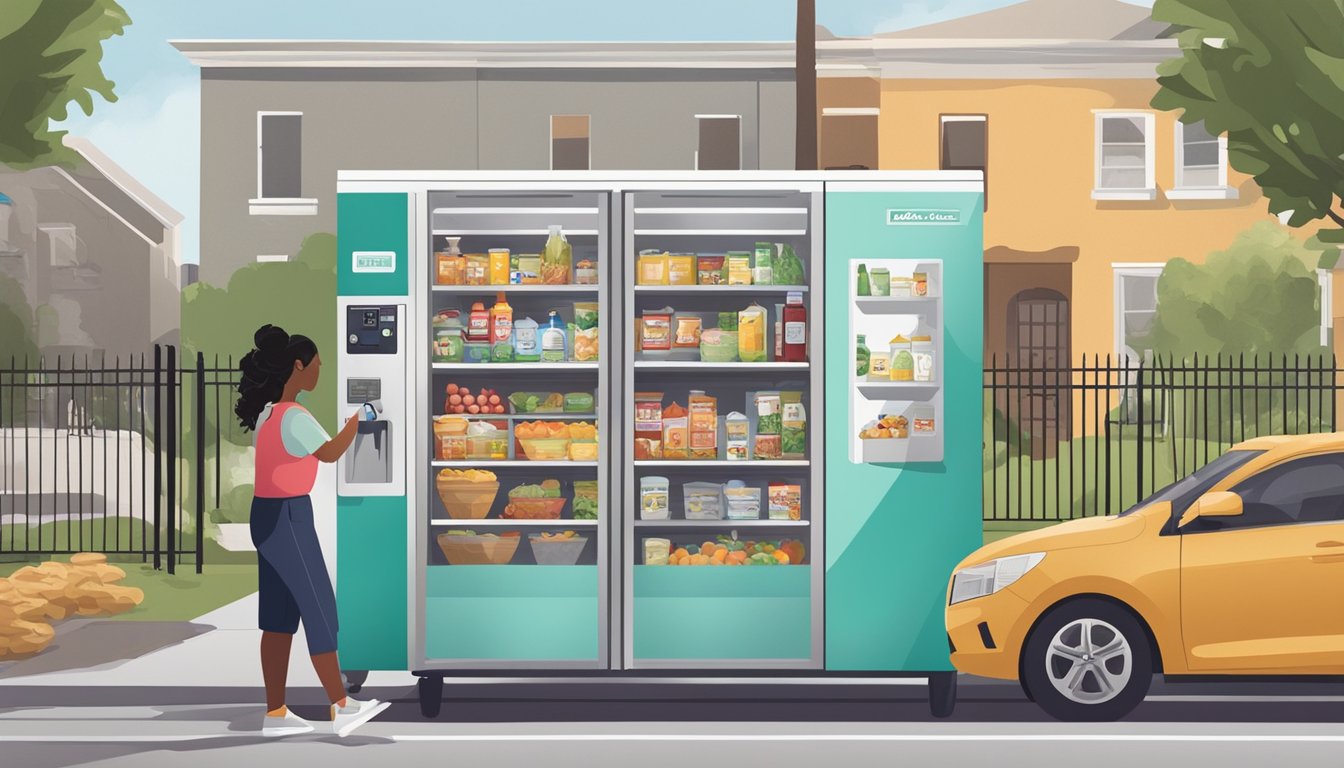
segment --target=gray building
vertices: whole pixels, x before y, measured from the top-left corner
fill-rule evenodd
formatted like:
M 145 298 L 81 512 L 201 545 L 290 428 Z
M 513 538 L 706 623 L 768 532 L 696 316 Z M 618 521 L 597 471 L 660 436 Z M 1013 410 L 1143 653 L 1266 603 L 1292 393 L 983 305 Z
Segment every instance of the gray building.
M 201 209 L 200 280 L 222 286 L 245 263 L 291 258 L 307 234 L 335 231 L 336 171 L 369 169 L 788 169 L 794 164 L 793 43 L 453 43 L 289 41 L 177 41 L 172 44 L 201 69 Z
M 144 353 L 153 343 L 178 343 L 180 320 L 179 225 L 184 218 L 86 140 L 67 136 L 65 142 L 80 158 L 72 168 L 46 167 L 19 172 L 0 165 L 0 279 L 20 287 L 26 306 L 18 314 L 35 317 L 31 335 L 44 355 L 81 354 L 114 356 Z

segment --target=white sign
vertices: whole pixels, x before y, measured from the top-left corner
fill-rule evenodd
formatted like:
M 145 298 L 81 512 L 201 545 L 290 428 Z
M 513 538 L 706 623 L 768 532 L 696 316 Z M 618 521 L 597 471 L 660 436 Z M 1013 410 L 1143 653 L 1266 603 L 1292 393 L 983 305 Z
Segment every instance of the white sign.
M 396 253 L 392 251 L 355 251 L 352 255 L 352 272 L 357 273 L 392 273 L 396 271 Z

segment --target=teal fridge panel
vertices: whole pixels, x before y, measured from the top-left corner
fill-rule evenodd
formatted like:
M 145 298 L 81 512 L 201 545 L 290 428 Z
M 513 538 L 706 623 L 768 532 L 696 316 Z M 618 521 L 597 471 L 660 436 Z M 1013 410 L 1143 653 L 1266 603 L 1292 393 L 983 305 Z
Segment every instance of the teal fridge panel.
M 981 544 L 983 265 L 982 193 L 937 191 L 932 185 L 929 191 L 833 192 L 826 193 L 825 265 L 826 401 L 825 653 L 827 670 L 910 671 L 951 671 L 944 621 L 947 584 L 955 564 Z M 927 334 L 932 337 L 934 367 L 923 382 L 910 380 L 911 358 L 898 350 L 891 375 L 905 381 L 856 382 L 856 330 L 882 328 L 887 318 L 904 341 Z M 891 299 L 855 300 L 858 264 L 890 269 Z M 859 431 L 882 415 L 892 415 L 889 440 L 858 440 Z M 868 341 L 876 367 L 892 344 L 884 331 Z M 902 279 L 913 270 L 926 273 L 927 298 Z M 906 419 L 897 438 L 896 416 Z

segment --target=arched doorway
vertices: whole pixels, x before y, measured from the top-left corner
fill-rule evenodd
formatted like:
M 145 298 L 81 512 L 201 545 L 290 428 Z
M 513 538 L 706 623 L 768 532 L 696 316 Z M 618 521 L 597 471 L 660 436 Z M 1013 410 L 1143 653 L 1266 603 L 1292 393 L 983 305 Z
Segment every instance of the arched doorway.
M 1070 322 L 1069 300 L 1062 294 L 1052 289 L 1034 288 L 1017 292 L 1009 302 L 1006 327 L 1012 367 L 1022 370 L 1018 400 L 1012 407 L 1019 413 L 1018 426 L 1032 438 L 1032 458 L 1049 458 L 1055 455 L 1059 442 L 1071 439 L 1072 417 L 1071 413 Z

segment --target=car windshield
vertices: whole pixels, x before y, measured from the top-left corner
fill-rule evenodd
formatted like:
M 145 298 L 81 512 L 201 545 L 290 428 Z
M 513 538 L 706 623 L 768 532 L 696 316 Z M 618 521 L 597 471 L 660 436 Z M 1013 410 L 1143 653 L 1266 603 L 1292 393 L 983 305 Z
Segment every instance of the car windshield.
M 1248 450 L 1233 450 L 1216 459 L 1188 476 L 1169 485 L 1121 513 L 1120 516 L 1126 516 L 1154 503 L 1171 501 L 1173 517 L 1179 517 L 1189 505 L 1206 492 L 1219 481 L 1256 456 L 1260 455 L 1264 451 Z

